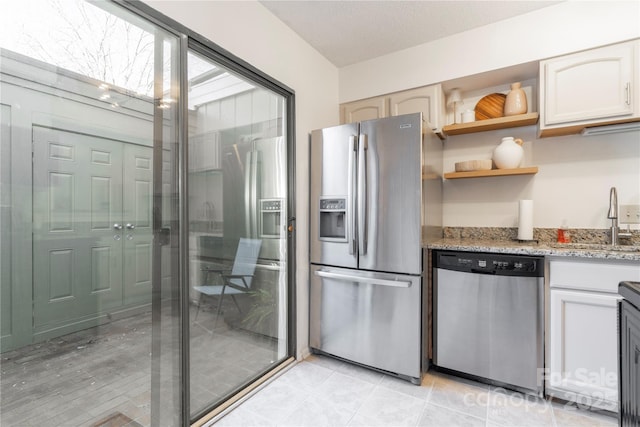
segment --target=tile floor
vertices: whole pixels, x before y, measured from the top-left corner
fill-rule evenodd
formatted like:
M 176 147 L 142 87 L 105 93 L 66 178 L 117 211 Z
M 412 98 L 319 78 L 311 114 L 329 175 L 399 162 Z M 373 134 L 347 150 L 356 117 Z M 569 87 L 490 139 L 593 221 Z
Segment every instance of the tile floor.
M 420 387 L 396 378 L 327 357 L 313 355 L 290 369 L 215 424 L 216 427 L 265 426 L 477 426 L 617 426 L 616 418 L 534 398 L 438 373 L 427 373 Z M 66 336 L 58 339 L 2 354 L 0 382 L 0 426 L 21 426 L 89 426 L 117 411 L 135 421 L 137 426 L 150 426 L 150 320 L 146 314 Z M 210 360 L 216 360 L 218 372 L 211 376 L 194 376 L 192 386 L 197 392 L 192 403 L 196 406 L 211 402 L 226 388 L 230 388 L 274 360 L 273 344 L 227 327 L 224 321 L 213 331 L 204 326 L 213 324 L 213 308 L 202 311 L 193 327 L 195 355 L 191 366 L 206 364 L 211 368 Z
M 420 387 L 399 379 L 324 356 L 312 355 L 286 372 L 216 423 L 214 427 L 271 426 L 394 426 L 484 426 L 488 427 L 511 426 L 617 426 L 617 419 L 609 415 L 582 410 L 570 405 L 545 400 L 438 373 L 431 372 L 426 375 Z

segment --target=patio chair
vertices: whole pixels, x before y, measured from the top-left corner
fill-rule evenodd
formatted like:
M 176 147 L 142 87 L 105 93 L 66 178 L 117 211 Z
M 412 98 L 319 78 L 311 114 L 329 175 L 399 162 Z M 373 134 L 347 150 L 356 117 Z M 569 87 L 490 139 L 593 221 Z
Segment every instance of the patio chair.
M 201 294 L 198 299 L 198 308 L 194 320 L 197 319 L 200 308 L 200 300 L 203 295 L 219 297 L 214 324 L 214 330 L 217 323 L 222 307 L 223 299 L 225 295 L 229 295 L 233 301 L 238 310 L 242 312 L 240 306 L 236 300 L 235 296 L 241 294 L 245 294 L 250 291 L 256 264 L 262 241 L 257 239 L 240 238 L 232 269 L 228 270 L 206 267 L 202 268 L 203 274 L 204 284 L 200 286 L 194 286 L 194 289 Z M 220 284 L 210 284 L 210 275 L 218 275 Z

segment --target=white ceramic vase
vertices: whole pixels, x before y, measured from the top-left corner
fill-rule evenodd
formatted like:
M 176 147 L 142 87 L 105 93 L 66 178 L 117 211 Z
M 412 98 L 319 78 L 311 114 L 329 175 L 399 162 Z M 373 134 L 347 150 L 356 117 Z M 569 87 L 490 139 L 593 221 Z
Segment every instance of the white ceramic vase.
M 504 116 L 510 116 L 515 115 L 522 114 L 526 113 L 528 108 L 527 105 L 526 95 L 523 89 L 521 89 L 521 85 L 520 81 L 515 83 L 511 84 L 511 90 L 507 95 L 505 101 L 503 112 Z
M 522 139 L 510 137 L 503 137 L 499 146 L 494 149 L 493 156 L 493 161 L 498 169 L 511 169 L 518 168 L 522 161 L 523 156 Z

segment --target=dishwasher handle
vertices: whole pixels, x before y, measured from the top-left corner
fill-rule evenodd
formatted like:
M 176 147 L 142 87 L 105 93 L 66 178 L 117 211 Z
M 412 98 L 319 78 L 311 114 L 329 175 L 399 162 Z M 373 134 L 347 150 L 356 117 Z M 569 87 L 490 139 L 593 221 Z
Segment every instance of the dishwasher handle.
M 405 288 L 409 288 L 411 285 L 410 281 L 382 279 L 371 277 L 358 276 L 341 273 L 318 270 L 314 273 L 320 277 L 328 278 L 343 281 L 356 282 L 384 286 Z
M 479 269 L 471 268 L 470 272 L 476 274 L 495 275 L 497 271 L 493 270 L 483 270 Z

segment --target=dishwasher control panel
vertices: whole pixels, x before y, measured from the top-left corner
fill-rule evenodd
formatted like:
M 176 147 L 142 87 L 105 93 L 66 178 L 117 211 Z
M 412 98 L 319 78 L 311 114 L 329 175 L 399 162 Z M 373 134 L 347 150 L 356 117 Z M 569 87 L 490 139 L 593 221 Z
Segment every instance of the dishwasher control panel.
M 542 277 L 543 273 L 544 259 L 540 257 L 485 253 L 461 252 L 435 251 L 435 268 L 442 268 L 450 270 L 473 273 L 537 277 Z

